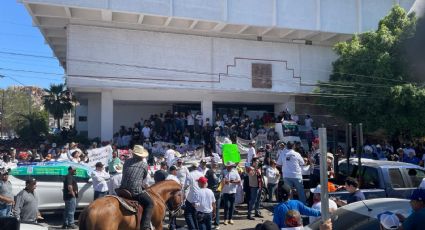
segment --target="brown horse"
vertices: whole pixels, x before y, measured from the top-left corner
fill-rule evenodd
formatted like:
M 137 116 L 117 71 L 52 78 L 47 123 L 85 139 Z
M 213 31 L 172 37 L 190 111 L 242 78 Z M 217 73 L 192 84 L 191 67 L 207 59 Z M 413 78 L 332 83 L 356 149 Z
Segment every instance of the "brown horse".
M 123 207 L 116 198 L 108 196 L 93 201 L 80 215 L 79 220 L 79 230 L 136 230 L 137 223 L 135 214 L 130 212 Z M 153 215 L 151 220 L 152 224 L 156 230 L 163 230 L 162 222 L 166 213 L 168 200 L 172 205 L 171 210 L 178 210 L 181 206 L 183 201 L 181 192 L 181 187 L 177 182 L 170 180 L 166 180 L 153 185 L 149 188 L 147 190 L 154 203 Z

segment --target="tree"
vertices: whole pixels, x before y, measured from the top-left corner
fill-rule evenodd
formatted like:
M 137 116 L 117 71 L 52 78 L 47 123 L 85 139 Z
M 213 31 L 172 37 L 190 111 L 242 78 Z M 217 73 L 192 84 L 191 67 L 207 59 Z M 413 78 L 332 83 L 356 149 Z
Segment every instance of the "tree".
M 28 114 L 32 110 L 39 110 L 29 103 L 31 102 L 30 95 L 24 91 L 22 87 L 10 87 L 6 89 L 0 89 L 0 94 L 2 106 L 0 107 L 1 111 L 1 127 L 2 135 L 8 134 L 12 134 L 16 131 L 19 124 L 23 118 L 18 114 Z
M 42 135 L 47 135 L 48 133 L 48 116 L 47 112 L 43 111 L 35 111 L 28 114 L 20 114 L 19 116 L 23 118 L 20 123 L 18 127 L 17 132 L 20 138 L 24 139 L 22 140 L 32 141 L 36 142 Z
M 423 136 L 425 132 L 422 128 L 425 123 L 425 90 L 413 83 L 410 75 L 408 57 L 406 53 L 406 42 L 414 38 L 416 27 L 416 19 L 413 13 L 409 15 L 399 6 L 394 6 L 389 14 L 380 21 L 377 30 L 354 36 L 350 41 L 338 43 L 333 48 L 339 57 L 333 64 L 333 71 L 328 82 L 319 82 L 318 92 L 331 96 L 321 98 L 321 103 L 334 105 L 331 109 L 332 113 L 354 123 L 362 122 L 367 132 L 383 129 L 391 135 Z
M 67 113 L 71 111 L 73 107 L 72 100 L 70 93 L 65 87 L 64 84 L 57 84 L 59 85 L 52 84 L 49 89 L 43 89 L 46 93 L 43 98 L 44 100 L 44 106 L 48 112 L 52 115 L 53 115 L 54 119 L 57 120 L 57 128 L 60 129 L 60 119 L 62 119 L 65 113 Z

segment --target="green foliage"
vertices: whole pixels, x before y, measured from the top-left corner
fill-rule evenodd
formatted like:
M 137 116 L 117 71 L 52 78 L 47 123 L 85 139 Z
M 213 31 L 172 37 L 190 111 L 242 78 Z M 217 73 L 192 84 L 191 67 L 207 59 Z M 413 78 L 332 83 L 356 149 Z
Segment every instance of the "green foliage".
M 321 103 L 336 105 L 330 110 L 334 114 L 354 123 L 363 122 L 366 131 L 374 131 L 382 128 L 392 135 L 421 136 L 425 135 L 425 129 L 421 129 L 425 123 L 425 90 L 410 83 L 409 64 L 405 49 L 405 43 L 415 35 L 416 27 L 416 19 L 414 15 L 409 15 L 399 6 L 395 6 L 388 15 L 381 20 L 377 30 L 354 36 L 352 40 L 335 44 L 334 49 L 339 57 L 333 64 L 333 70 L 328 83 L 319 83 L 319 93 L 333 94 L 333 97 L 321 98 Z
M 45 109 L 57 120 L 57 128 L 61 129 L 60 123 L 60 119 L 62 119 L 65 113 L 67 113 L 71 111 L 73 107 L 72 100 L 71 95 L 70 97 L 70 92 L 66 89 L 64 84 L 57 84 L 59 85 L 52 84 L 49 89 L 45 89 L 43 90 L 47 93 L 44 97 L 43 96 Z
M 24 140 L 31 141 L 29 142 L 40 140 L 42 136 L 44 136 L 48 134 L 48 113 L 44 111 L 36 111 L 25 115 L 25 114 L 18 115 L 23 118 L 23 119 L 18 126 L 17 132 L 20 137 Z
M 17 130 L 17 126 L 18 127 L 23 118 L 18 115 L 23 114 L 28 114 L 30 111 L 30 105 L 31 101 L 29 95 L 23 91 L 16 88 L 10 87 L 6 89 L 0 89 L 0 98 L 2 105 L 1 109 L 2 109 L 1 113 L 2 119 L 2 124 L 3 134 L 8 133 L 10 134 Z M 36 108 L 31 108 L 32 111 Z

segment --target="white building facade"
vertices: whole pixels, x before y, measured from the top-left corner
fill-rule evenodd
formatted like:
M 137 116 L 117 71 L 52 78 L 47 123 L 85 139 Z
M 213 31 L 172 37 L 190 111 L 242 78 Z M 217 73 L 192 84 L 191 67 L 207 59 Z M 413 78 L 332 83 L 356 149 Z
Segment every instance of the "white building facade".
M 80 103 L 77 111 L 75 127 L 82 132 L 86 132 L 89 138 L 99 137 L 103 140 L 111 140 L 113 133 L 118 131 L 121 125 L 131 126 L 142 118 L 176 109 L 176 105 L 199 108 L 205 118 L 214 119 L 216 109 L 222 105 L 250 105 L 255 104 L 272 106 L 276 112 L 286 109 L 295 111 L 295 96 L 311 94 L 318 81 L 327 81 L 336 56 L 332 50 L 332 44 L 352 38 L 353 34 L 375 29 L 379 20 L 386 15 L 394 4 L 399 4 L 408 11 L 415 7 L 416 0 L 201 0 L 78 0 L 73 1 L 55 0 L 21 0 L 66 70 L 68 87 L 75 93 Z

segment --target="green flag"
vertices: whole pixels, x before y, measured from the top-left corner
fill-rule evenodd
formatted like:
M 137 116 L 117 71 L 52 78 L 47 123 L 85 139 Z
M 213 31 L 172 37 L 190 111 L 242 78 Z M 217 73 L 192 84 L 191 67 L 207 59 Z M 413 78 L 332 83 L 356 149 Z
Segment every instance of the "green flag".
M 240 153 L 237 145 L 235 144 L 223 144 L 222 146 L 223 160 L 225 165 L 228 161 L 230 161 L 234 163 L 239 163 L 240 161 Z

